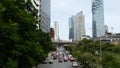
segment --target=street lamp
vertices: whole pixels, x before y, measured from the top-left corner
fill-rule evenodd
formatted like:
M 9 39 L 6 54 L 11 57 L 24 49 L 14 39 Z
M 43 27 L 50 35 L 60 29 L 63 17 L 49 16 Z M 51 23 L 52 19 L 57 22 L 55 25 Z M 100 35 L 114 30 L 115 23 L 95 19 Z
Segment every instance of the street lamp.
M 101 38 L 99 38 L 100 42 L 99 49 L 95 51 L 95 55 L 96 55 L 98 59 L 97 60 L 97 68 L 102 68 L 101 60 L 102 54 L 101 55 L 102 50 L 101 45 Z
M 100 39 L 100 58 L 99 56 L 100 62 L 100 68 L 102 68 L 101 61 L 101 57 L 102 59 L 101 53 L 102 49 L 101 48 L 101 36 Z

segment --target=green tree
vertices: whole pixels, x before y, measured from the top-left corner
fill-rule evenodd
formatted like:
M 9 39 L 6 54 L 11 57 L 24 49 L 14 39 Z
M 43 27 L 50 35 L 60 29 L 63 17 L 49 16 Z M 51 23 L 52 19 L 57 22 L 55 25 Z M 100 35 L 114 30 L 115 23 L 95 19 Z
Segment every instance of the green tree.
M 96 41 L 84 39 L 85 40 L 80 41 L 77 46 L 73 46 L 69 47 L 69 48 L 74 56 L 76 57 L 79 62 L 83 64 L 83 68 L 95 68 L 93 67 L 97 68 L 101 68 L 100 67 L 101 64 L 103 68 L 118 68 L 120 67 L 119 63 L 120 65 L 120 57 L 119 59 L 120 55 L 120 46 L 118 45 L 115 46 L 115 45 L 108 43 L 107 43 L 100 41 Z M 101 45 L 101 51 L 102 51 L 100 55 L 100 43 Z M 97 54 L 96 52 L 97 50 Z M 87 65 L 86 63 L 87 61 Z
M 120 68 L 120 57 L 119 59 L 120 55 L 120 54 L 116 54 L 111 52 L 103 52 L 103 58 L 102 62 L 103 68 Z
M 49 35 L 41 31 L 41 29 L 35 29 L 38 27 L 36 26 L 37 22 L 36 16 L 37 14 L 35 8 L 32 6 L 31 1 L 31 0 L 0 0 L 0 51 L 0 62 L 1 68 L 30 68 L 34 65 L 36 65 L 44 60 L 48 52 L 54 49 L 54 47 L 52 45 Z

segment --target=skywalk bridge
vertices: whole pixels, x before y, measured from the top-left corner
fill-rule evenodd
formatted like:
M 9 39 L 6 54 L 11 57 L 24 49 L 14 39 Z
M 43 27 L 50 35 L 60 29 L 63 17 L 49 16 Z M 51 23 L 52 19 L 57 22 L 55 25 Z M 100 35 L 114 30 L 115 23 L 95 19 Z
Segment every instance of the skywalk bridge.
M 77 42 L 65 41 L 53 41 L 52 43 L 53 45 L 62 46 L 68 46 L 73 45 L 79 43 Z

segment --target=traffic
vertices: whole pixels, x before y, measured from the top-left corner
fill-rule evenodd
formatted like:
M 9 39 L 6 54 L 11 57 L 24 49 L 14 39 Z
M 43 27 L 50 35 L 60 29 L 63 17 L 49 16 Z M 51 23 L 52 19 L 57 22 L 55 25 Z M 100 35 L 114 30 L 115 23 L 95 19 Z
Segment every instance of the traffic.
M 70 53 L 70 51 L 66 51 L 63 47 L 58 48 L 56 51 L 54 51 L 49 53 L 48 56 L 44 62 L 44 64 L 53 64 L 57 62 L 58 63 L 62 63 L 65 64 L 66 63 L 70 63 L 71 65 L 71 67 L 76 68 L 80 65 L 78 63 L 76 59 L 76 58 L 73 57 Z M 55 60 L 56 62 L 54 62 Z

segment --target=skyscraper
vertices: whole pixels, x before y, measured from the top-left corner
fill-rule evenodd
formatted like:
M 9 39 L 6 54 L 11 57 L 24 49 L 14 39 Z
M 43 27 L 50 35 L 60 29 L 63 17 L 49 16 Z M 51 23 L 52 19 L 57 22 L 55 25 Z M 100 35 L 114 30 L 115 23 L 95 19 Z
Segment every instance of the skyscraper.
M 92 32 L 93 38 L 95 38 L 99 37 L 103 35 L 105 35 L 105 31 L 104 22 L 104 11 L 103 4 L 103 0 L 92 0 Z
M 69 16 L 69 39 L 74 40 L 75 40 L 75 27 L 76 21 L 75 23 L 76 19 L 75 16 L 71 16 L 70 18 Z
M 54 26 L 54 30 L 55 36 L 54 34 L 55 38 L 54 36 L 55 40 L 54 38 L 55 41 L 59 41 L 59 25 L 57 21 L 56 20 Z
M 40 6 L 40 20 L 41 18 L 40 22 L 40 26 L 43 31 L 47 33 L 51 32 L 50 31 L 50 1 L 52 0 L 39 0 L 41 1 Z
M 76 39 L 77 41 L 81 40 L 82 35 L 85 35 L 85 16 L 83 15 L 83 11 L 82 11 L 78 13 L 77 12 L 76 19 Z
M 33 5 L 37 10 L 38 11 L 37 16 L 38 16 L 37 19 L 38 17 L 38 22 L 40 26 L 37 26 L 42 29 L 43 32 L 49 33 L 50 31 L 50 0 L 31 0 L 31 1 Z M 37 25 L 38 25 L 38 24 L 37 23 Z
M 37 29 L 41 28 L 40 27 L 39 23 L 40 19 L 40 7 L 39 9 L 40 5 L 40 0 L 31 0 L 33 7 L 34 5 L 35 10 L 32 11 L 38 10 L 36 11 L 37 13 L 37 17 L 38 23 L 35 25 L 37 25 Z M 26 1 L 28 0 L 24 0 Z
M 76 15 L 69 18 L 69 39 L 72 39 L 74 41 L 80 41 L 81 39 L 82 35 L 85 35 L 85 20 L 84 22 L 85 18 L 84 19 L 85 15 L 84 17 L 82 10 L 81 12 L 77 13 Z
M 108 33 L 108 26 L 107 25 L 103 26 L 105 27 L 105 33 Z

